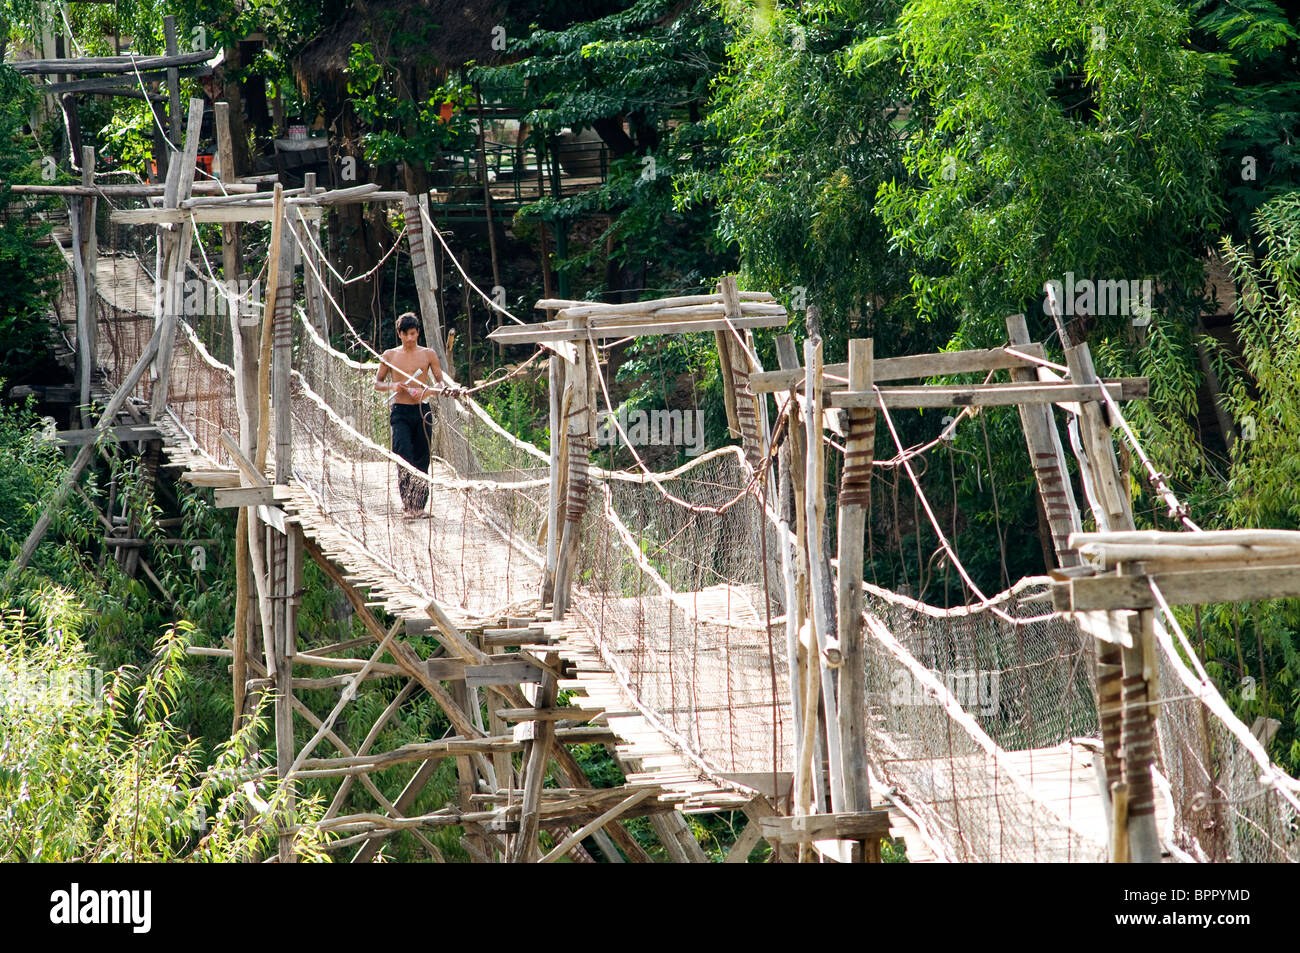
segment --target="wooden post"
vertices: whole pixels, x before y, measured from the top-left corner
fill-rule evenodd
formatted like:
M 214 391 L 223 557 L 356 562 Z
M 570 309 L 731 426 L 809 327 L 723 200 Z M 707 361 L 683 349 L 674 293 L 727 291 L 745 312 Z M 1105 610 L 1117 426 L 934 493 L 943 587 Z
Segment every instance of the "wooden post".
M 736 338 L 734 332 L 729 330 L 716 332 L 727 356 L 726 363 L 730 375 L 729 388 L 731 399 L 729 410 L 729 424 L 734 413 L 736 427 L 739 431 L 746 458 L 752 467 L 757 468 L 760 464 L 766 448 L 766 434 L 760 432 L 760 409 L 757 401 L 749 386 L 749 375 L 754 369 L 749 354 Z M 719 283 L 719 292 L 723 298 L 726 318 L 733 321 L 740 319 L 742 315 L 741 301 L 735 276 L 724 276 Z
M 274 411 L 276 456 L 275 461 L 275 484 L 287 484 L 292 477 L 292 459 L 290 382 L 293 333 L 293 309 L 295 242 L 282 241 L 279 250 L 279 263 L 276 286 L 266 289 L 273 302 L 272 323 L 272 406 Z M 287 222 L 281 222 L 282 233 Z
M 1113 822 L 1111 830 L 1111 855 L 1113 863 L 1129 863 L 1129 842 L 1126 833 L 1128 829 L 1127 819 L 1128 815 L 1128 786 L 1123 782 L 1116 781 L 1110 785 L 1110 799 L 1113 806 Z
M 725 408 L 729 431 L 732 437 L 739 437 L 741 433 L 739 420 L 737 416 L 733 374 L 731 364 L 731 350 L 728 340 L 729 332 L 714 331 L 719 361 L 719 375 L 722 386 Z
M 1099 529 L 1114 531 L 1132 530 L 1134 526 L 1128 489 L 1121 484 L 1118 463 L 1111 438 L 1107 410 L 1099 402 L 1099 396 L 1097 401 L 1083 401 L 1080 405 L 1080 435 L 1087 458 L 1091 465 L 1096 493 L 1102 510 L 1096 514 Z M 1071 378 L 1079 385 L 1096 385 L 1098 381 L 1087 343 L 1065 349 Z
M 799 424 L 795 388 L 788 390 L 789 421 L 786 439 L 781 446 L 779 462 L 778 522 L 781 530 L 778 541 L 780 551 L 786 621 L 786 644 L 794 734 L 793 751 L 802 751 L 802 703 L 804 678 L 799 649 L 799 634 L 806 615 L 806 609 L 799 580 L 803 575 L 803 560 L 788 540 L 790 533 L 802 540 L 802 532 L 797 529 L 802 522 L 802 493 L 801 489 L 805 463 L 803 451 L 803 432 Z M 790 371 L 798 370 L 800 365 L 793 338 L 789 335 L 779 335 L 775 340 L 780 369 Z
M 807 450 L 805 506 L 807 529 L 806 551 L 809 564 L 809 620 L 813 637 L 810 648 L 817 656 L 820 677 L 823 712 L 827 730 L 826 740 L 832 812 L 844 811 L 843 767 L 839 733 L 835 730 L 838 720 L 835 677 L 828 661 L 832 628 L 831 612 L 827 597 L 829 582 L 825 575 L 823 536 L 826 509 L 825 488 L 825 450 L 823 438 L 824 393 L 822 371 L 822 343 L 819 337 L 804 342 L 805 360 L 806 432 Z
M 1064 453 L 1050 404 L 1019 404 L 1018 409 L 1030 459 L 1035 476 L 1040 500 L 1050 528 L 1057 563 L 1062 569 L 1080 565 L 1079 555 L 1068 546 L 1069 534 L 1081 530 L 1080 517 L 1069 480 Z M 1031 342 L 1024 314 L 1017 314 L 1006 317 L 1010 343 L 1019 347 L 1028 346 Z M 1012 381 L 1034 382 L 1038 379 L 1034 372 L 1026 368 L 1016 368 L 1009 371 Z
M 189 220 L 181 224 L 178 235 L 167 243 L 170 253 L 164 256 L 165 279 L 166 297 L 163 309 L 163 333 L 156 362 L 157 375 L 151 402 L 151 420 L 159 420 L 166 409 L 170 376 L 170 367 L 177 322 L 180 318 L 181 293 L 192 240 L 192 225 Z M 168 190 L 164 198 L 165 208 L 178 208 L 181 201 L 191 196 L 205 101 L 194 98 L 191 103 L 185 142 L 179 170 L 169 171 Z
M 862 631 L 863 595 L 862 586 L 865 522 L 870 502 L 870 485 L 874 452 L 876 413 L 875 409 L 849 409 L 845 456 L 838 500 L 838 630 L 843 663 L 839 670 L 839 735 L 844 764 L 844 805 L 836 810 L 859 812 L 871 809 L 866 749 L 865 658 Z M 855 339 L 849 341 L 849 390 L 863 392 L 872 390 L 873 340 Z
M 555 722 L 550 720 L 531 721 L 534 739 L 526 744 L 524 785 L 521 803 L 520 828 L 510 853 L 511 863 L 530 862 L 536 859 L 538 851 L 537 837 L 539 828 L 539 813 L 541 794 L 551 747 L 554 740 Z M 547 653 L 545 661 L 548 669 L 536 691 L 536 707 L 540 709 L 554 707 L 558 684 L 548 668 L 559 664 L 559 653 Z
M 568 490 L 565 505 L 565 523 L 557 555 L 552 617 L 555 621 L 562 619 L 570 603 L 572 582 L 582 522 L 586 512 L 589 487 L 589 457 L 592 434 L 593 396 L 589 388 L 590 364 L 593 359 L 588 341 L 580 340 L 576 342 L 575 362 L 568 375 L 573 393 L 572 407 L 566 422 L 568 457 Z M 586 318 L 579 317 L 572 320 L 574 327 L 584 326 Z
M 179 149 L 181 132 L 180 109 L 179 69 L 173 66 L 166 69 L 166 80 L 168 92 L 170 136 L 173 144 Z M 165 47 L 167 56 L 174 57 L 179 55 L 175 16 L 164 16 Z
M 304 284 L 305 310 L 308 318 L 326 341 L 330 338 L 329 322 L 321 280 L 317 275 L 325 276 L 325 266 L 321 255 L 317 248 L 319 244 L 319 235 L 311 236 L 307 229 L 318 230 L 318 226 L 300 220 L 295 226 L 302 247 L 310 264 L 304 263 L 303 276 Z M 309 196 L 317 192 L 316 173 L 304 173 L 304 194 Z
M 421 213 L 421 205 L 416 196 L 407 194 L 403 200 L 403 210 L 407 240 L 425 334 L 426 346 L 433 348 L 445 372 L 449 374 L 451 370 L 440 325 L 440 319 L 435 291 L 437 283 L 428 253 L 428 237 Z
M 93 195 L 71 200 L 70 207 L 75 213 L 70 217 L 73 228 L 73 247 L 74 261 L 80 264 L 77 323 L 78 331 L 78 353 L 81 415 L 83 427 L 89 427 L 89 407 L 92 381 L 97 363 L 97 309 L 96 286 L 98 252 L 96 228 L 97 198 Z M 96 156 L 93 147 L 85 146 L 81 150 L 82 186 L 92 187 Z
M 1133 863 L 1161 863 L 1162 854 L 1155 816 L 1153 783 L 1151 771 L 1154 761 L 1154 724 L 1149 706 L 1154 669 L 1154 657 L 1149 648 L 1154 645 L 1153 610 L 1139 610 L 1128 618 L 1132 647 L 1123 647 L 1123 718 L 1122 741 L 1124 756 L 1124 779 L 1128 792 L 1127 815 L 1128 846 Z
M 548 372 L 548 391 L 550 434 L 550 477 L 547 516 L 546 561 L 542 580 L 541 601 L 543 606 L 553 603 L 559 539 L 562 531 L 561 511 L 560 507 L 562 476 L 566 462 L 561 455 L 561 448 L 567 428 L 561 412 L 565 378 L 565 360 L 559 355 L 553 352 L 549 359 Z

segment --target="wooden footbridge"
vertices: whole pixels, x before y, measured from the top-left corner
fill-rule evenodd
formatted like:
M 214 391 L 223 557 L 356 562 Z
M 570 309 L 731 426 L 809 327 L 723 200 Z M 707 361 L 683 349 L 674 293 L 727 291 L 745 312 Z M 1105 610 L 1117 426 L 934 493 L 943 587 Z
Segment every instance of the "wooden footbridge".
M 321 337 L 320 309 L 331 305 L 313 217 L 333 202 L 402 201 L 427 342 L 441 350 L 443 337 L 425 251 L 440 236 L 419 198 L 355 190 L 191 197 L 193 155 L 173 164 L 161 206 L 112 213 L 115 220 L 159 227 L 159 282 L 132 257 L 100 255 L 73 231 L 62 320 L 80 350 L 87 387 L 104 408 L 81 441 L 70 489 L 105 431 L 124 441 L 155 437 L 184 481 L 213 488 L 217 506 L 238 507 L 236 627 L 223 646 L 193 649 L 230 660 L 238 720 L 273 692 L 278 777 L 343 779 L 321 825 L 354 860 L 371 860 L 394 833 L 407 830 L 440 860 L 427 831 L 455 826 L 474 861 L 588 859 L 587 841 L 609 860 L 650 859 L 622 822 L 646 815 L 672 860 L 706 860 L 685 819 L 690 813 L 741 810 L 749 820 L 726 860 L 742 863 L 762 838 L 778 860 L 879 860 L 882 837 L 900 838 L 911 861 L 1300 860 L 1297 785 L 1270 763 L 1259 736 L 1232 715 L 1187 648 L 1169 603 L 1300 594 L 1300 545 L 1293 535 L 1137 534 L 1112 440 L 1122 401 L 1144 396 L 1144 379 L 1098 379 L 1085 344 L 1067 348 L 1067 366 L 1052 363 L 1019 316 L 1008 319 L 1008 344 L 987 350 L 874 359 L 871 341 L 850 341 L 848 364 L 823 366 L 820 342 L 777 337 L 780 369 L 763 370 L 755 355 L 753 329 L 784 327 L 789 315 L 769 294 L 740 292 L 729 278 L 712 294 L 619 306 L 543 299 L 544 322 L 502 327 L 495 340 L 537 346 L 548 362 L 552 444 L 545 452 L 508 433 L 468 394 L 434 401 L 434 464 L 422 474 L 387 450 L 386 406 L 372 384 L 378 366 L 339 354 Z M 940 609 L 865 582 L 861 574 L 867 511 L 883 502 L 871 473 L 886 466 L 907 477 L 953 568 L 965 574 L 911 468 L 933 446 L 904 447 L 893 417 L 912 408 L 959 407 L 949 429 L 984 406 L 1017 405 L 1059 563 L 1054 573 L 987 596 L 968 578 L 971 604 Z M 601 469 L 590 462 L 601 411 L 613 411 L 599 359 L 602 341 L 665 333 L 712 333 L 719 349 L 729 423 L 739 441 L 671 471 Z M 182 312 L 178 291 L 189 271 L 215 282 L 205 251 L 191 248 L 200 210 L 206 221 L 273 223 L 262 310 L 229 309 L 230 364 L 218 361 Z M 296 625 L 302 568 L 311 559 L 346 594 L 369 637 L 323 645 Z M 430 695 L 456 734 L 375 752 L 374 741 L 414 692 Z M 404 686 L 361 740 L 343 738 L 337 718 L 367 682 L 386 678 Z M 604 744 L 626 775 L 618 787 L 595 788 L 569 747 Z M 458 803 L 415 815 L 416 800 L 444 759 L 457 765 Z M 1056 416 L 1064 413 L 1097 535 L 1083 533 Z M 429 519 L 404 519 L 396 478 L 402 469 L 430 486 Z M 403 763 L 419 766 L 396 797 L 384 794 L 375 778 Z M 841 454 L 834 510 L 827 511 L 827 457 Z M 312 709 L 303 692 L 337 691 L 329 712 Z M 982 384 L 920 384 L 960 373 L 986 375 Z M 1229 567 L 1241 588 L 1206 587 Z M 293 275 L 302 265 L 305 306 L 295 306 Z M 292 830 L 281 836 L 280 860 L 294 859 Z M 837 552 L 822 544 L 833 517 Z M 39 524 L 14 573 L 45 531 Z

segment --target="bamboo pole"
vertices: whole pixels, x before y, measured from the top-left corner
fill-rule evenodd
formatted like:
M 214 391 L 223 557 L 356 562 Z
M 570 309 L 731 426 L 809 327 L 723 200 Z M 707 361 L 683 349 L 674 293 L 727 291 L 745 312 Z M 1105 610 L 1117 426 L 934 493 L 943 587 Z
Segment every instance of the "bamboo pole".
M 166 256 L 165 272 L 158 277 L 165 280 L 165 294 L 162 321 L 164 328 L 156 364 L 157 374 L 151 401 L 151 419 L 159 420 L 165 412 L 168 395 L 173 344 L 181 309 L 180 292 L 191 247 L 193 224 L 188 221 L 183 221 L 177 234 L 167 233 L 169 240 L 165 242 L 170 254 Z M 188 198 L 193 185 L 204 107 L 204 100 L 194 98 L 191 103 L 183 154 L 178 160 L 180 169 L 169 172 L 164 202 L 166 208 L 176 209 L 180 200 Z
M 1063 568 L 1079 565 L 1079 555 L 1071 548 L 1070 535 L 1081 528 L 1079 512 L 1068 476 L 1064 452 L 1051 408 L 1047 405 L 1019 404 L 1018 410 L 1041 503 L 1047 520 L 1058 565 Z M 1022 313 L 1006 317 L 1010 343 L 1019 348 L 1030 345 L 1031 341 L 1026 320 Z M 1013 368 L 1009 372 L 1013 382 L 1033 382 L 1038 380 L 1036 373 L 1026 368 Z
M 560 516 L 560 501 L 562 497 L 562 476 L 566 463 L 564 451 L 567 447 L 567 426 L 562 412 L 565 389 L 565 363 L 563 357 L 553 353 L 548 361 L 548 396 L 550 431 L 550 476 L 548 496 L 546 545 L 546 561 L 542 580 L 541 601 L 543 606 L 553 603 L 559 540 L 563 525 Z
M 834 729 L 838 722 L 835 675 L 830 666 L 828 651 L 831 647 L 832 627 L 829 584 L 823 547 L 823 535 L 826 512 L 825 483 L 825 450 L 823 438 L 824 393 L 822 375 L 822 343 L 819 337 L 805 342 L 805 393 L 808 397 L 806 420 L 807 460 L 806 470 L 807 554 L 809 565 L 809 597 L 811 608 L 809 618 L 820 674 L 823 714 L 827 730 L 826 740 L 832 810 L 838 812 L 844 809 L 843 767 L 839 734 Z
M 802 483 L 805 464 L 803 449 L 803 430 L 798 424 L 798 407 L 793 387 L 788 392 L 790 418 L 786 439 L 780 450 L 779 520 L 782 531 L 778 538 L 781 554 L 782 577 L 785 595 L 787 654 L 793 722 L 795 735 L 793 749 L 802 758 L 804 675 L 805 663 L 801 661 L 799 647 L 800 632 L 806 615 L 806 606 L 803 596 L 807 585 L 800 586 L 800 580 L 804 578 L 804 561 L 800 552 L 789 541 L 792 534 L 802 547 Z M 791 335 L 780 335 L 775 339 L 778 362 L 783 371 L 799 370 L 799 358 Z
M 844 759 L 844 811 L 857 812 L 871 810 L 866 743 L 866 660 L 862 629 L 864 536 L 874 452 L 876 411 L 866 409 L 848 411 L 848 432 L 838 505 L 838 536 L 837 623 L 843 665 L 838 669 L 840 746 Z M 855 339 L 849 341 L 849 390 L 868 391 L 872 385 L 873 340 Z

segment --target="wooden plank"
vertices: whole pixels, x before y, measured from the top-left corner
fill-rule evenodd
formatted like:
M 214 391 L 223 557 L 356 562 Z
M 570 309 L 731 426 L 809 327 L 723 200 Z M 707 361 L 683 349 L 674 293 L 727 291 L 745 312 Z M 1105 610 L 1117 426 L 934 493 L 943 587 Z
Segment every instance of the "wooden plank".
M 877 382 L 934 377 L 962 373 L 972 373 L 1015 368 L 1032 368 L 1037 365 L 1026 358 L 1007 353 L 1006 347 L 985 349 L 944 352 L 874 359 L 873 364 L 873 380 Z M 751 376 L 751 389 L 756 392 L 780 392 L 796 387 L 802 390 L 802 375 L 800 371 L 782 369 L 757 373 Z M 847 363 L 827 364 L 823 370 L 828 388 L 844 387 L 849 368 Z M 1016 349 L 1034 355 L 1034 350 L 1017 346 Z
M 1047 383 L 1025 384 L 1013 382 L 962 386 L 932 385 L 913 387 L 880 387 L 880 398 L 873 393 L 843 391 L 827 393 L 825 401 L 828 406 L 848 408 L 879 407 L 882 399 L 887 408 L 938 408 L 968 406 L 999 406 L 1094 401 L 1099 400 L 1098 385 L 1078 385 L 1066 383 Z M 1104 381 L 1104 385 L 1111 398 L 1118 401 L 1142 398 L 1148 394 L 1147 378 L 1124 378 Z
M 889 835 L 889 812 L 884 810 L 862 812 L 806 815 L 808 816 L 762 818 L 759 822 L 763 837 L 770 841 L 804 843 L 827 839 L 859 840 L 878 839 Z
M 95 428 L 64 431 L 59 432 L 56 437 L 56 443 L 61 446 L 77 446 L 103 438 L 111 442 L 149 440 L 161 438 L 161 434 L 157 427 L 151 424 L 129 424 L 115 426 L 102 431 Z
M 729 322 L 722 318 L 706 318 L 660 322 L 592 326 L 590 333 L 595 340 L 651 335 L 697 333 L 727 331 L 733 326 L 737 328 L 758 328 L 783 327 L 789 319 L 783 315 L 745 315 Z M 543 343 L 563 341 L 582 341 L 588 338 L 588 329 L 548 328 L 531 326 L 502 326 L 488 335 L 489 339 L 500 344 Z
M 186 209 L 176 208 L 115 210 L 110 215 L 110 222 L 117 224 L 148 225 L 196 223 L 239 223 L 272 221 L 274 217 L 273 205 L 268 204 L 244 207 L 209 206 Z M 306 206 L 299 210 L 307 220 L 318 220 L 323 218 L 323 209 Z
M 1300 565 L 1279 567 L 1249 567 L 1230 573 L 1217 570 L 1157 573 L 1150 576 L 1169 605 L 1191 605 L 1218 602 L 1237 602 L 1300 597 Z M 1098 575 L 1053 583 L 1054 602 L 1059 592 L 1062 598 L 1058 611 L 1071 611 L 1158 608 L 1158 603 L 1150 590 L 1147 576 Z
M 540 683 L 545 672 L 529 660 L 517 660 L 510 656 L 502 656 L 511 660 L 498 664 L 476 665 L 466 665 L 464 669 L 464 677 L 467 684 L 472 687 L 483 687 L 527 683 Z
M 246 506 L 271 506 L 278 502 L 290 499 L 291 494 L 282 486 L 250 487 L 242 486 L 234 488 L 218 487 L 214 489 L 214 505 L 218 508 L 234 508 Z
M 500 717 L 508 721 L 518 722 L 547 720 L 554 721 L 571 719 L 585 722 L 605 713 L 605 708 L 596 708 L 558 707 L 549 709 L 527 708 L 520 708 L 498 709 L 495 713 Z
M 241 485 L 241 476 L 239 472 L 234 470 L 191 470 L 181 474 L 180 479 L 195 486 L 233 488 Z

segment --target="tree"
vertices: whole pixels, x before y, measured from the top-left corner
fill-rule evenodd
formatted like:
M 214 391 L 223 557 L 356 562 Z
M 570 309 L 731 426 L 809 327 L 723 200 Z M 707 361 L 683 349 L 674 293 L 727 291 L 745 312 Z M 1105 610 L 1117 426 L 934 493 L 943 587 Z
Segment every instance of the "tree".
M 910 270 L 920 265 L 898 253 L 875 209 L 876 188 L 904 174 L 901 136 L 903 80 L 891 62 L 866 63 L 853 57 L 860 45 L 893 24 L 898 2 L 818 2 L 765 9 L 743 3 L 723 5 L 732 31 L 727 68 L 715 86 L 715 105 L 705 124 L 721 154 L 719 164 L 688 181 L 688 199 L 703 197 L 719 202 L 719 236 L 738 245 L 747 284 L 784 294 L 795 311 L 814 303 L 821 309 L 829 359 L 843 359 L 846 338 L 889 325 L 898 344 L 919 345 L 930 335 L 917 328 L 912 307 L 904 300 Z
M 36 370 L 47 363 L 51 334 L 47 317 L 58 289 L 57 277 L 64 265 L 58 251 L 40 240 L 49 235 L 49 225 L 23 214 L 23 203 L 13 196 L 11 184 L 26 181 L 40 181 L 41 156 L 24 129 L 34 98 L 29 80 L 0 64 L 0 208 L 12 207 L 0 234 L 0 285 L 7 289 L 0 304 L 0 381 L 10 385 L 26 382 Z

